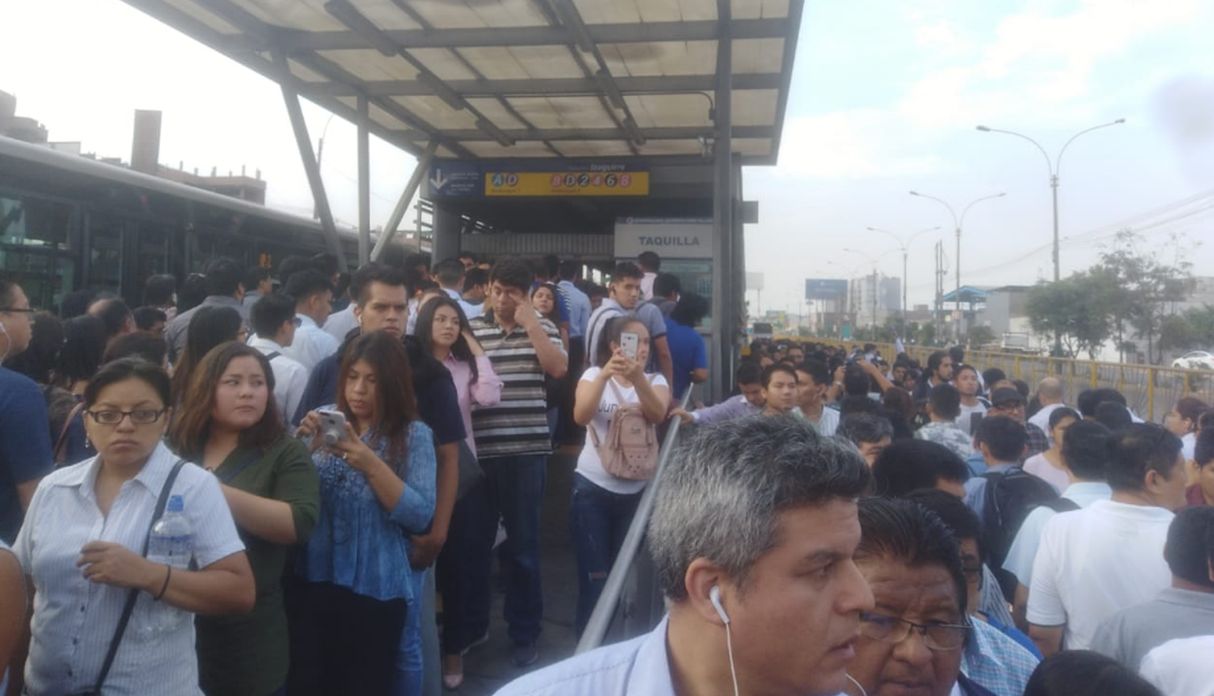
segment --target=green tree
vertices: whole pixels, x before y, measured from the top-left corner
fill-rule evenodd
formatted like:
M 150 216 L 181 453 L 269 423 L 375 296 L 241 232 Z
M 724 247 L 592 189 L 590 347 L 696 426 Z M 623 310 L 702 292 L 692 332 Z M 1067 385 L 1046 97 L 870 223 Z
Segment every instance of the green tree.
M 1102 274 L 1083 272 L 1074 274 L 1055 283 L 1042 282 L 1030 290 L 1026 304 L 1026 308 L 1033 330 L 1051 335 L 1063 345 L 1067 354 L 1087 353 L 1090 359 L 1095 359 L 1100 348 L 1111 335 L 1110 300 L 1107 295 L 1108 278 Z
M 1113 247 L 1101 254 L 1101 263 L 1093 271 L 1104 278 L 1101 288 L 1109 297 L 1108 315 L 1114 327 L 1118 345 L 1123 344 L 1125 327 L 1131 328 L 1147 341 L 1147 361 L 1156 365 L 1161 360 L 1164 348 L 1160 343 L 1161 333 L 1169 304 L 1184 299 L 1190 278 L 1191 263 L 1179 260 L 1173 265 L 1162 263 L 1154 252 L 1146 253 L 1138 249 L 1139 238 L 1130 230 L 1124 230 L 1117 234 Z M 1188 248 L 1192 246 L 1173 237 L 1171 248 Z M 1177 328 L 1173 321 L 1168 331 L 1174 335 Z M 1175 340 L 1178 336 L 1172 335 L 1168 340 Z
M 969 328 L 967 332 L 967 342 L 970 347 L 976 349 L 994 343 L 996 339 L 994 332 L 988 325 L 974 325 Z

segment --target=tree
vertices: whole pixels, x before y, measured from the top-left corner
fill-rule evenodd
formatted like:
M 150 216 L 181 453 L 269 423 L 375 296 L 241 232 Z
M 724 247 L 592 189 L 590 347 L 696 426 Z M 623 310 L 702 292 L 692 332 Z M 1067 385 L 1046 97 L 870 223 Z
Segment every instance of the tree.
M 1156 365 L 1162 358 L 1163 346 L 1159 345 L 1168 303 L 1183 300 L 1190 276 L 1191 263 L 1178 260 L 1174 266 L 1161 263 L 1155 253 L 1144 253 L 1138 250 L 1138 237 L 1129 229 L 1118 232 L 1112 248 L 1101 254 L 1101 262 L 1092 272 L 1101 275 L 1105 284 L 1100 289 L 1109 295 L 1109 317 L 1114 327 L 1118 345 L 1123 344 L 1125 327 L 1129 326 L 1147 341 L 1147 361 Z M 1173 237 L 1171 248 L 1191 248 L 1191 245 Z M 1173 322 L 1168 331 L 1174 334 L 1176 328 Z
M 1108 293 L 1108 278 L 1102 274 L 1083 272 L 1074 274 L 1057 282 L 1043 282 L 1031 289 L 1026 302 L 1026 308 L 1033 330 L 1052 335 L 1065 347 L 1067 354 L 1074 355 L 1079 352 L 1086 352 L 1090 359 L 1095 359 L 1100 348 L 1111 335 L 1110 308 Z

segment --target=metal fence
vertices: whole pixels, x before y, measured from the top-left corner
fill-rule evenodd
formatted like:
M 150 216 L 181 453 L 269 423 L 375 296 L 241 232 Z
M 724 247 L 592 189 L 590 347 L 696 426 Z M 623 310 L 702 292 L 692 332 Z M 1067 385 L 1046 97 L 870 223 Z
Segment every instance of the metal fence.
M 1053 376 L 1063 380 L 1067 402 L 1073 403 L 1076 394 L 1085 389 L 1108 387 L 1115 388 L 1126 397 L 1129 407 L 1143 419 L 1159 423 L 1181 397 L 1195 396 L 1208 403 L 1214 403 L 1214 373 L 1201 370 L 1189 370 L 1157 366 L 1089 361 L 1000 352 L 966 350 L 966 362 L 981 371 L 991 368 L 1000 368 L 1012 379 L 1024 379 L 1034 390 L 1038 381 L 1047 376 Z M 906 353 L 924 366 L 929 355 L 939 348 L 906 345 Z M 821 338 L 812 338 L 803 340 L 850 349 L 861 342 Z M 892 343 L 874 343 L 883 357 L 889 361 L 897 354 Z

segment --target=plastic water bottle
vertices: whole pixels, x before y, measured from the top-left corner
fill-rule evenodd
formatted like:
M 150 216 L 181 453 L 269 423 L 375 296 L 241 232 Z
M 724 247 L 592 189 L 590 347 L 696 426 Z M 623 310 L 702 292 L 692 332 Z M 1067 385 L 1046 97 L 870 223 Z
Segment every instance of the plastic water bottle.
M 183 513 L 184 503 L 182 496 L 173 494 L 169 499 L 164 514 L 152 527 L 149 540 L 147 559 L 153 563 L 167 565 L 180 570 L 187 569 L 192 558 L 193 546 L 193 534 L 191 522 Z M 173 629 L 189 619 L 189 613 L 159 601 L 155 607 L 149 607 L 150 616 L 146 629 L 153 631 Z

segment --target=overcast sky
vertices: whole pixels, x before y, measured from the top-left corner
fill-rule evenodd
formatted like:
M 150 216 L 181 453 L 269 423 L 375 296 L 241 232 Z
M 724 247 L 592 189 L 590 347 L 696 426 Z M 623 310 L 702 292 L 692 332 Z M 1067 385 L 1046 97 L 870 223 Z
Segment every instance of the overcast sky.
M 799 309 L 805 277 L 842 277 L 871 272 L 873 257 L 883 274 L 902 275 L 896 241 L 864 229 L 879 226 L 904 236 L 939 224 L 943 231 L 922 234 L 910 245 L 910 303 L 929 303 L 933 292 L 932 245 L 944 233 L 952 288 L 953 220 L 943 205 L 907 194 L 912 189 L 948 200 L 958 211 L 978 197 L 1005 191 L 1008 196 L 976 205 L 965 220 L 961 258 L 962 283 L 982 285 L 1029 284 L 1052 274 L 1049 176 L 1042 153 L 1018 137 L 975 131 L 976 124 L 1019 131 L 1039 140 L 1052 157 L 1074 132 L 1121 117 L 1128 123 L 1085 135 L 1070 147 L 1062 163 L 1060 198 L 1063 273 L 1091 265 L 1108 235 L 1125 225 L 1143 228 L 1144 248 L 1191 261 L 1199 274 L 1214 275 L 1214 257 L 1214 11 L 1209 0 L 1101 0 L 1012 2 L 1007 0 L 806 0 L 779 165 L 745 170 L 745 197 L 760 202 L 760 224 L 747 227 L 747 268 L 767 276 L 761 308 Z M 18 95 L 18 113 L 44 122 L 53 140 L 82 141 L 85 151 L 129 159 L 133 109 L 163 110 L 161 163 L 209 172 L 259 168 L 269 182 L 268 205 L 307 215 L 313 205 L 277 86 L 117 0 L 6 0 L 3 11 L 4 41 L 0 43 L 0 89 Z M 314 142 L 328 125 L 322 170 L 336 216 L 350 226 L 357 220 L 354 126 L 305 101 L 305 113 Z M 372 138 L 372 225 L 385 221 L 413 165 L 413 157 Z M 1172 234 L 1188 235 L 1183 245 L 1169 242 Z

